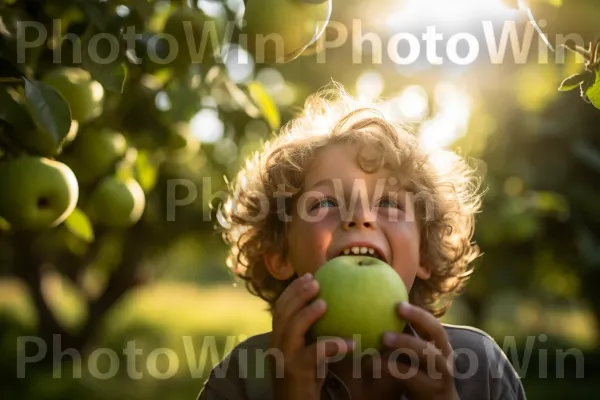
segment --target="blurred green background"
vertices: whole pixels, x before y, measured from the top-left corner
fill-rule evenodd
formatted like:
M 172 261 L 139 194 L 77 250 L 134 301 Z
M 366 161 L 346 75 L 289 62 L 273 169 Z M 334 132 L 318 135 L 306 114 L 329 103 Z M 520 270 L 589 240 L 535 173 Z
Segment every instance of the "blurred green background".
M 61 65 L 84 67 L 105 87 L 104 112 L 91 122 L 81 123 L 75 143 L 87 132 L 106 126 L 122 133 L 134 150 L 135 175 L 145 191 L 146 209 L 140 221 L 127 229 L 116 230 L 94 225 L 94 240 L 67 224 L 31 236 L 0 227 L 0 365 L 4 399 L 195 399 L 209 370 L 238 341 L 271 328 L 265 305 L 234 281 L 225 264 L 227 250 L 215 229 L 214 194 L 223 189 L 247 156 L 300 109 L 306 96 L 335 79 L 355 96 L 384 99 L 391 117 L 414 124 L 424 145 L 449 147 L 474 160 L 487 190 L 482 211 L 478 216 L 475 237 L 483 252 L 468 288 L 455 302 L 444 322 L 471 325 L 488 331 L 504 348 L 522 376 L 529 399 L 596 398 L 600 369 L 600 111 L 582 100 L 578 90 L 563 93 L 556 90 L 564 78 L 583 69 L 582 58 L 570 52 L 550 51 L 537 32 L 530 31 L 531 47 L 515 58 L 509 40 L 505 58 L 491 60 L 482 21 L 491 21 L 499 44 L 504 22 L 514 22 L 519 46 L 529 33 L 527 12 L 501 0 L 333 1 L 332 22 L 323 37 L 331 41 L 359 20 L 363 34 L 377 32 L 383 48 L 356 41 L 357 30 L 349 30 L 344 45 L 306 54 L 286 64 L 258 64 L 241 62 L 246 50 L 233 39 L 223 47 L 224 65 L 209 59 L 190 65 L 186 60 L 160 67 L 148 61 L 146 50 L 151 47 L 160 54 L 160 42 L 146 41 L 152 34 L 163 30 L 168 16 L 186 2 L 151 0 L 89 1 L 0 1 L 1 76 L 36 79 L 57 66 L 52 57 L 57 48 L 65 49 Z M 73 63 L 66 45 L 51 39 L 26 54 L 26 63 L 14 63 L 16 21 L 38 21 L 51 28 L 53 18 L 63 21 L 60 33 L 115 32 L 131 24 L 146 35 L 137 42 L 142 63 L 136 65 L 124 47 L 111 64 Z M 545 32 L 552 43 L 556 33 L 569 31 L 600 36 L 600 4 L 595 0 L 541 0 L 531 5 L 536 18 L 546 18 Z M 421 40 L 421 57 L 408 65 L 400 65 L 387 55 L 387 40 L 397 32 L 411 32 L 418 38 L 433 24 L 444 37 L 436 47 L 443 64 L 432 65 Z M 468 32 L 478 39 L 480 50 L 476 61 L 462 66 L 450 61 L 444 47 L 452 33 Z M 221 22 L 242 18 L 244 6 L 241 0 L 215 1 L 202 0 L 193 5 L 206 19 Z M 35 336 L 49 345 L 45 359 L 27 365 L 25 378 L 15 379 L 19 356 L 36 354 L 37 345 L 18 346 L 17 337 Z M 73 373 L 72 356 L 65 354 L 52 369 L 53 350 L 78 349 L 83 367 L 81 376 Z M 132 340 L 139 352 L 131 366 L 123 352 Z M 19 126 L 5 124 L 2 132 L 18 137 Z M 69 146 L 61 154 L 42 154 L 68 163 Z M 193 183 L 191 187 L 172 184 L 179 178 Z M 464 41 L 457 49 L 462 57 L 468 53 Z M 409 50 L 402 44 L 396 49 L 405 57 Z M 82 185 L 80 198 L 92 189 Z M 196 190 L 195 201 L 184 201 Z M 560 353 L 572 349 L 563 362 Z

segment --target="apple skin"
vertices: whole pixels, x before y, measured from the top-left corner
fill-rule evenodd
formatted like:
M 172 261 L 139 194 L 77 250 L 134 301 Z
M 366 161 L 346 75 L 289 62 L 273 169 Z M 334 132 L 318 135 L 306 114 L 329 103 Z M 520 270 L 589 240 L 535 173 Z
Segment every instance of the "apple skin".
M 257 63 L 286 63 L 295 59 L 322 34 L 331 16 L 332 1 L 328 0 L 319 4 L 303 2 L 296 0 L 247 0 L 244 18 L 247 24 L 242 31 L 246 36 L 248 50 L 254 57 Z M 273 40 L 266 40 L 267 35 L 277 35 L 282 38 L 283 48 L 281 54 L 277 54 L 277 47 Z M 259 40 L 258 34 L 265 40 L 264 49 L 262 44 L 263 40 Z
M 164 28 L 164 33 L 173 36 L 178 45 L 178 52 L 171 65 L 178 69 L 186 68 L 194 62 L 198 62 L 205 63 L 212 59 L 214 53 L 221 49 L 212 45 L 212 37 L 216 36 L 220 46 L 225 31 L 225 27 L 222 21 L 217 18 L 212 18 L 208 16 L 202 11 L 185 7 L 181 7 L 172 12 L 166 20 Z M 205 36 L 206 46 L 203 53 L 196 56 L 199 51 L 203 36 Z
M 87 131 L 82 133 L 72 144 L 71 159 L 72 167 L 81 184 L 84 185 L 92 183 L 108 173 L 117 161 L 126 155 L 128 147 L 127 141 L 123 134 L 108 128 L 104 128 L 97 131 Z
M 42 77 L 42 81 L 51 86 L 61 94 L 68 104 L 71 111 L 71 115 L 72 119 L 76 120 L 81 124 L 98 117 L 103 112 L 104 92 L 103 86 L 97 81 L 92 79 L 91 74 L 87 71 L 83 69 L 74 67 L 60 67 L 52 70 Z
M 367 256 L 339 256 L 330 260 L 318 269 L 314 276 L 320 287 L 318 298 L 323 299 L 327 305 L 326 314 L 313 325 L 310 335 L 314 338 L 321 336 L 334 336 L 352 339 L 356 340 L 356 349 L 373 349 L 378 350 L 382 348 L 382 336 L 386 331 L 401 332 L 406 324 L 398 315 L 397 306 L 400 302 L 408 301 L 408 292 L 402 279 L 390 265 L 376 258 Z
M 114 176 L 108 176 L 102 180 L 98 186 L 92 193 L 87 204 L 86 211 L 91 220 L 96 224 L 111 228 L 126 228 L 136 223 L 141 217 L 145 208 L 145 194 L 139 183 L 135 179 L 129 178 L 125 179 L 121 179 Z
M 42 230 L 52 228 L 63 222 L 72 212 L 76 207 L 79 195 L 79 186 L 75 175 L 69 167 L 63 163 L 40 157 L 26 156 L 0 163 L 0 215 L 8 221 L 12 228 L 19 230 Z

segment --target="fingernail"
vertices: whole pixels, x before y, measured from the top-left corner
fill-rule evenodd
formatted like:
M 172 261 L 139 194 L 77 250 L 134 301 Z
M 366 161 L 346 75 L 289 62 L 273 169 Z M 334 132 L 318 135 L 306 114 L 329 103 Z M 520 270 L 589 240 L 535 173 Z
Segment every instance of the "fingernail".
M 314 303 L 314 307 L 318 310 L 321 310 L 325 308 L 326 306 L 326 305 L 325 301 L 321 299 L 316 299 Z
M 412 306 L 407 302 L 403 302 L 399 304 L 398 309 L 401 314 L 406 315 L 410 312 Z
M 304 281 L 308 281 L 312 278 L 312 274 L 308 273 L 305 274 L 300 278 Z
M 383 341 L 385 345 L 389 346 L 393 346 L 398 336 L 397 334 L 390 332 L 386 332 L 383 337 Z

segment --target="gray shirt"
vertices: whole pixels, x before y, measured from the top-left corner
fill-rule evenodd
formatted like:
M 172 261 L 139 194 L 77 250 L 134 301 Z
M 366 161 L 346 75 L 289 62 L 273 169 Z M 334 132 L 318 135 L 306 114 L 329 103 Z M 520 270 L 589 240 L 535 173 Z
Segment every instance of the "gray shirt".
M 493 339 L 483 331 L 469 327 L 443 324 L 455 354 L 454 375 L 456 388 L 461 400 L 524 400 L 526 397 L 519 377 L 501 349 Z M 199 395 L 197 400 L 274 400 L 272 389 L 272 374 L 268 363 L 265 362 L 265 356 L 269 351 L 269 332 L 250 338 L 236 346 L 231 353 L 213 368 Z M 350 400 L 351 396 L 343 381 L 329 370 L 325 376 L 321 399 L 331 400 Z M 408 324 L 405 332 L 418 336 Z

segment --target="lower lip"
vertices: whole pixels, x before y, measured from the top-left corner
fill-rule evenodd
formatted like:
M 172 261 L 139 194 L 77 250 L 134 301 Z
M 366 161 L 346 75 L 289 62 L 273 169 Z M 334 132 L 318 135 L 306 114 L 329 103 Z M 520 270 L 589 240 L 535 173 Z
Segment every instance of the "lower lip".
M 363 254 L 359 253 L 360 254 L 354 254 L 352 253 L 346 254 L 343 253 L 338 256 L 366 256 L 378 259 L 382 259 L 375 254 L 376 253 L 372 254 L 368 253 Z

